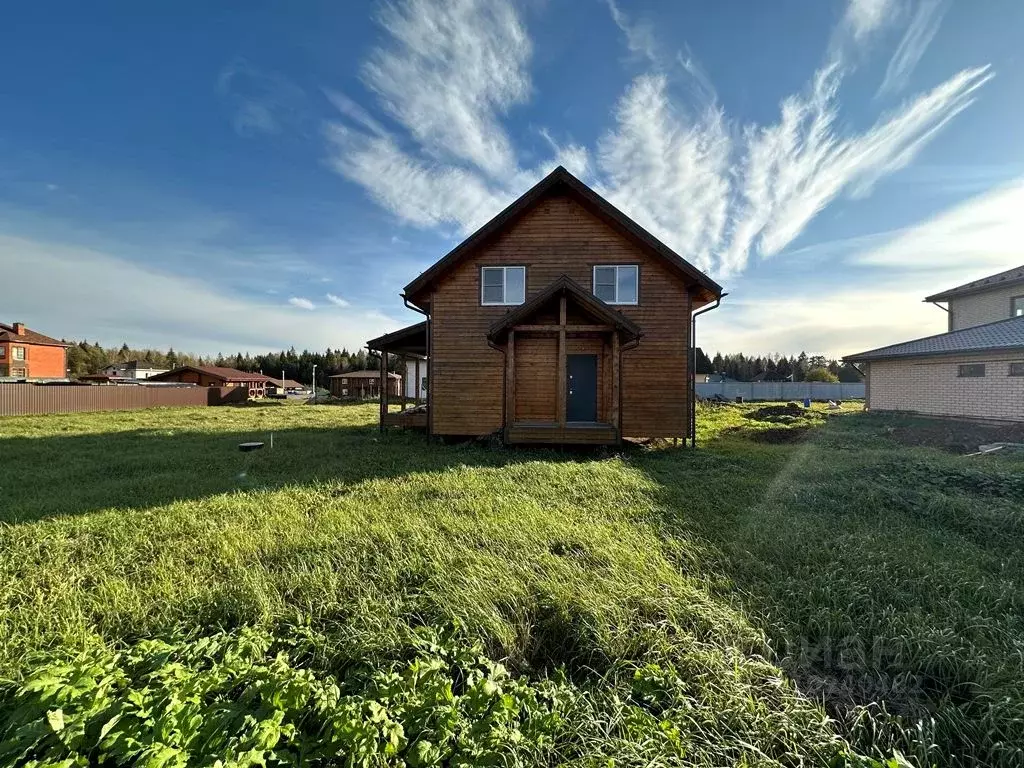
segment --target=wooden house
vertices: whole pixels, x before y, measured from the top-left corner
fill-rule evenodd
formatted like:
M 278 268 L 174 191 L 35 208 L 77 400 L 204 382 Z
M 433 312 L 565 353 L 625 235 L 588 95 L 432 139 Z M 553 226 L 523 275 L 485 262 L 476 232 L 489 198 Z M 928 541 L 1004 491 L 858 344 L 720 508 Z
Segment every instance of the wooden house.
M 228 388 L 243 387 L 247 388 L 249 398 L 261 398 L 266 396 L 267 383 L 272 380 L 263 374 L 247 372 L 231 368 L 216 366 L 182 366 L 169 371 L 148 377 L 148 381 L 157 382 L 172 382 L 189 383 L 205 387 L 224 387 Z
M 377 371 L 367 370 L 357 370 L 329 376 L 329 391 L 334 397 L 361 399 L 377 398 L 381 390 L 381 377 Z M 401 376 L 395 373 L 388 373 L 388 379 L 387 394 L 395 397 L 399 395 L 401 384 Z
M 407 305 L 423 314 L 426 321 L 367 342 L 369 348 L 381 353 L 380 381 L 386 374 L 387 353 L 425 364 L 426 409 L 417 409 L 430 435 L 480 436 L 499 432 L 507 443 L 569 443 L 614 444 L 624 437 L 692 438 L 694 433 L 692 370 L 694 317 L 703 309 L 719 305 L 722 288 L 560 166 L 407 286 L 402 295 Z M 381 424 L 404 424 L 402 413 L 391 413 L 386 397 L 381 400 Z

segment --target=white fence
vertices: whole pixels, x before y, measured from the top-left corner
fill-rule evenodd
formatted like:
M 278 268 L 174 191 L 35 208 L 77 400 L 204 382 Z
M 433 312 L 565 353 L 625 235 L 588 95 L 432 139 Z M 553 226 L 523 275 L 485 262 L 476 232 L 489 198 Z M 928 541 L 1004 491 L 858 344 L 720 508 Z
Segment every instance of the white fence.
M 865 399 L 865 383 L 788 382 L 710 382 L 696 384 L 697 397 L 710 398 L 718 395 L 733 402 L 738 395 L 749 401 L 801 401 L 807 398 L 819 401 L 861 399 Z

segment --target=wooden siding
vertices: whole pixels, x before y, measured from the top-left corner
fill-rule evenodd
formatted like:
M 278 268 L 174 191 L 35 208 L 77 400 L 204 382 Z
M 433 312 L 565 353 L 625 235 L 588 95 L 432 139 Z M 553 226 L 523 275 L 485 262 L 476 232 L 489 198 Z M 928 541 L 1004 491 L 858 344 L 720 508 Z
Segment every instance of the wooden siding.
M 514 421 L 555 421 L 556 415 L 557 378 L 556 374 L 557 352 L 557 337 L 550 335 L 541 337 L 517 336 L 515 342 L 515 367 L 516 383 Z
M 644 335 L 637 346 L 622 352 L 621 415 L 623 437 L 674 437 L 687 435 L 688 361 L 691 301 L 684 281 L 660 258 L 650 255 L 567 195 L 547 197 L 512 226 L 440 280 L 432 293 L 430 397 L 432 433 L 442 435 L 481 435 L 503 428 L 504 355 L 489 346 L 486 337 L 489 327 L 511 308 L 480 306 L 480 266 L 526 264 L 527 299 L 565 274 L 589 290 L 594 264 L 639 264 L 639 305 L 614 307 L 639 325 Z M 606 412 L 610 392 L 602 392 L 601 401 Z M 517 388 L 517 416 L 522 393 Z M 606 376 L 600 374 L 604 390 Z
M 564 427 L 551 424 L 517 424 L 505 430 L 505 441 L 513 444 L 548 443 L 582 444 L 591 445 L 614 444 L 618 440 L 615 429 L 611 426 L 603 424 L 583 425 L 570 424 Z

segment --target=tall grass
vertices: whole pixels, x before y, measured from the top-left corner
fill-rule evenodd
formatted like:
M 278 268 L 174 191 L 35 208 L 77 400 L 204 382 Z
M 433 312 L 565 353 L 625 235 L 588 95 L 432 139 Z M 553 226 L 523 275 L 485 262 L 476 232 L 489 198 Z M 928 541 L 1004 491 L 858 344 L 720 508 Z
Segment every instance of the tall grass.
M 1022 742 L 1022 607 L 1020 460 L 991 457 L 978 461 L 898 445 L 887 438 L 889 421 L 856 413 L 837 417 L 755 413 L 756 408 L 717 407 L 700 415 L 702 450 L 648 449 L 608 456 L 431 444 L 414 434 L 376 433 L 374 406 L 169 410 L 0 420 L 0 555 L 0 671 L 15 682 L 50 658 L 107 642 L 131 647 L 147 637 L 193 637 L 252 626 L 283 635 L 309 625 L 317 638 L 303 664 L 342 679 L 353 664 L 386 667 L 408 656 L 409 638 L 422 626 L 453 628 L 525 681 L 563 674 L 588 704 L 588 725 L 544 759 L 589 760 L 598 755 L 641 764 L 823 763 L 852 747 L 880 758 L 901 750 L 923 765 L 1020 765 Z M 652 664 L 672 671 L 687 707 L 672 706 L 677 748 L 630 749 L 629 707 L 652 711 L 635 693 L 634 671 Z M 275 448 L 240 454 L 236 443 L 271 437 Z M 652 738 L 640 727 L 634 742 Z

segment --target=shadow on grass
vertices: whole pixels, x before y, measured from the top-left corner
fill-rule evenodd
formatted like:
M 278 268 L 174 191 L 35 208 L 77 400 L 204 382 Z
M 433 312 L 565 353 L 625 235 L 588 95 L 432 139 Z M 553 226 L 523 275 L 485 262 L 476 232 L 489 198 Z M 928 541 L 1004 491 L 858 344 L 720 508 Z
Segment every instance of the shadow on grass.
M 392 430 L 380 433 L 375 425 L 288 428 L 273 430 L 273 447 L 269 432 L 256 430 L 206 432 L 142 429 L 109 433 L 5 438 L 2 443 L 3 459 L 0 463 L 0 523 L 22 523 L 113 508 L 142 509 L 182 500 L 192 500 L 232 491 L 248 491 L 321 482 L 346 484 L 461 466 L 500 466 L 539 459 L 558 460 L 574 456 L 551 451 L 513 451 L 472 444 L 446 445 L 428 441 L 423 435 Z M 262 440 L 264 449 L 240 452 L 239 443 Z

